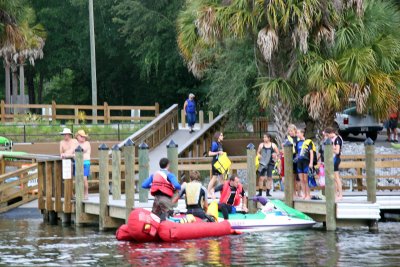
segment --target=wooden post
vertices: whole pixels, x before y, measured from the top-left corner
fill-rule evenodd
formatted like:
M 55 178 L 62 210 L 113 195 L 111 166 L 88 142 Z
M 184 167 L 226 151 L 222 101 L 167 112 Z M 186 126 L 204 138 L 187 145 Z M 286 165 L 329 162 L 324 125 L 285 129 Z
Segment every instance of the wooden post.
M 373 140 L 369 138 L 365 141 L 364 146 L 365 144 L 366 172 L 367 194 L 367 198 L 368 202 L 375 203 L 376 203 L 376 185 L 375 162 L 375 149 Z M 378 220 L 370 220 L 368 226 L 369 224 L 369 231 L 374 232 L 378 232 Z
M 76 226 L 80 226 L 82 225 L 81 221 L 82 221 L 83 208 L 84 190 L 84 183 L 83 178 L 84 180 L 83 163 L 83 149 L 79 145 L 75 150 L 75 198 L 76 196 L 75 203 L 75 222 Z
M 336 222 L 335 199 L 335 190 L 334 173 L 333 156 L 333 152 L 332 141 L 328 138 L 325 142 L 324 152 L 325 174 L 325 185 L 326 207 L 326 230 L 331 231 L 336 231 Z
M 103 110 L 104 118 L 104 124 L 108 124 L 110 123 L 109 119 L 109 115 L 108 104 L 107 102 L 104 102 L 104 112 Z
M 211 123 L 213 121 L 214 117 L 213 112 L 211 111 L 208 112 L 209 119 L 209 123 Z
M 199 124 L 201 130 L 204 126 L 204 114 L 203 110 L 200 110 L 199 113 Z
M 182 128 L 186 128 L 186 119 L 185 112 L 182 108 L 181 113 L 181 126 Z
M 56 124 L 57 123 L 56 120 L 56 102 L 54 101 L 52 101 L 52 124 Z
M 366 172 L 367 194 L 367 200 L 372 203 L 376 203 L 376 185 L 375 164 L 375 149 L 373 141 L 369 138 L 365 141 L 364 146 L 365 144 Z
M 119 147 L 117 144 L 112 147 L 112 195 L 114 200 L 120 200 L 121 198 L 121 152 Z
M 172 140 L 168 143 L 167 148 L 167 156 L 170 162 L 169 167 L 169 171 L 175 175 L 178 179 L 178 144 L 177 144 Z
M 172 140 L 168 143 L 167 148 L 167 157 L 169 160 L 169 171 L 175 175 L 179 182 L 178 173 L 178 144 L 177 144 Z M 176 191 L 175 190 L 174 197 L 178 195 L 179 193 L 180 192 Z M 175 203 L 173 207 L 177 207 L 177 204 L 179 203 Z
M 79 111 L 78 107 L 75 107 L 74 110 L 74 124 L 79 124 Z
M 155 116 L 156 118 L 159 114 L 159 104 L 157 101 L 155 104 Z
M 45 202 L 43 198 L 45 194 L 45 179 L 44 175 L 45 171 L 45 163 L 43 162 L 38 162 L 38 209 L 43 210 L 45 209 Z
M 139 145 L 138 157 L 139 155 L 139 185 L 138 183 L 139 189 L 139 202 L 143 203 L 148 201 L 148 190 L 142 188 L 141 186 L 144 180 L 148 178 L 149 176 L 149 148 L 147 144 L 143 143 Z
M 98 149 L 99 151 L 99 193 L 100 197 L 99 214 L 99 229 L 100 231 L 104 230 L 107 226 L 106 225 L 107 218 L 109 214 L 108 213 L 109 191 L 109 172 L 108 167 L 109 163 L 108 152 L 109 150 L 106 144 L 101 144 Z
M 125 192 L 126 200 L 125 205 L 126 213 L 125 222 L 127 223 L 131 211 L 134 206 L 135 186 L 135 172 L 134 168 L 135 162 L 134 156 L 135 158 L 135 149 L 134 144 L 131 139 L 129 139 L 125 142 L 123 151 L 124 155 L 125 165 Z
M 294 184 L 295 182 L 293 172 L 293 144 L 289 141 L 288 141 L 284 143 L 284 169 L 285 173 L 284 178 L 285 176 L 284 185 L 284 197 L 285 202 L 289 207 L 293 207 Z
M 1 122 L 4 123 L 6 122 L 6 119 L 5 114 L 6 116 L 5 108 L 5 104 L 4 100 L 1 100 Z
M 60 160 L 56 160 L 58 161 L 54 161 L 54 166 L 53 164 L 54 170 L 54 175 L 55 195 L 55 211 L 58 212 L 62 212 L 62 204 L 61 200 L 62 194 L 62 181 L 63 183 L 62 174 L 62 161 Z
M 5 173 L 6 167 L 5 160 L 3 155 L 0 155 L 0 175 L 6 174 Z
M 53 167 L 52 169 L 53 162 L 49 161 L 46 161 L 45 166 L 45 173 L 46 193 L 46 209 L 47 211 L 51 211 L 54 210 L 53 207 L 53 199 L 52 201 L 53 193 Z
M 247 147 L 247 169 L 248 189 L 248 194 L 249 198 L 250 198 L 256 195 L 256 173 L 255 162 L 256 154 L 255 147 L 251 142 Z M 253 201 L 248 201 L 247 205 L 248 207 L 249 213 L 256 213 L 257 211 L 257 203 Z

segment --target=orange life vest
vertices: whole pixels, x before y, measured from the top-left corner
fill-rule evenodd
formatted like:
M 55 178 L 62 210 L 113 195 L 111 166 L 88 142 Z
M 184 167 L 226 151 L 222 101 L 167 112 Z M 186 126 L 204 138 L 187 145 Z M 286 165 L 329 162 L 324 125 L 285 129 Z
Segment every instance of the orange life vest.
M 226 181 L 223 186 L 221 193 L 220 201 L 218 202 L 227 204 L 231 194 L 231 190 L 230 183 L 229 181 Z M 235 196 L 233 204 L 233 206 L 237 206 L 240 204 L 242 188 L 242 184 L 239 183 L 237 187 Z
M 398 113 L 396 112 L 394 112 L 390 114 L 390 119 L 397 119 Z
M 152 196 L 154 196 L 157 191 L 159 191 L 168 196 L 172 197 L 174 193 L 174 188 L 170 181 L 168 181 L 166 172 L 161 171 L 157 171 L 153 176 L 153 180 L 150 191 Z

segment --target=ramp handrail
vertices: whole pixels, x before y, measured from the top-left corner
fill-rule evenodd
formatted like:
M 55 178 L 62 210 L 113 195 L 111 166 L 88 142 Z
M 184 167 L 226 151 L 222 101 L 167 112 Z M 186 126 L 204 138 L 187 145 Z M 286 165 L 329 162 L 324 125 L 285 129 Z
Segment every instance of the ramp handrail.
M 175 104 L 163 112 L 153 120 L 145 126 L 118 144 L 120 148 L 124 145 L 126 141 L 131 140 L 138 145 L 143 142 L 146 142 L 150 149 L 155 147 L 159 144 L 174 132 L 178 129 L 178 104 Z

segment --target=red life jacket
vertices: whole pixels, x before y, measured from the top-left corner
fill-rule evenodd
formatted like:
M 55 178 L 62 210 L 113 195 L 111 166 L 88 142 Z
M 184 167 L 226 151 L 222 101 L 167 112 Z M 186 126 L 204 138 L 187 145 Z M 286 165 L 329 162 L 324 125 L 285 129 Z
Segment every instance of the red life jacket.
M 231 190 L 230 183 L 229 181 L 226 181 L 223 186 L 221 193 L 220 201 L 218 202 L 227 204 L 231 194 Z M 240 204 L 242 188 L 242 184 L 239 183 L 237 187 L 235 196 L 233 204 L 233 206 L 237 206 Z
M 157 191 L 159 191 L 163 193 L 168 196 L 172 197 L 174 193 L 174 188 L 170 181 L 168 181 L 166 172 L 158 171 L 153 175 L 153 180 L 150 191 L 152 196 L 154 196 Z

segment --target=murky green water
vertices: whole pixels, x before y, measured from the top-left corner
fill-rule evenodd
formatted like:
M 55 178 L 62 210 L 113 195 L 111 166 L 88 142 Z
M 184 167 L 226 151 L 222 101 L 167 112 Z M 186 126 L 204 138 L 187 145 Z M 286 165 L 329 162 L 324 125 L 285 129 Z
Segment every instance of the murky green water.
M 185 241 L 174 243 L 157 243 L 137 244 L 117 241 L 114 236 L 114 232 L 99 232 L 96 227 L 77 228 L 45 225 L 39 217 L 28 219 L 15 219 L 11 216 L 0 216 L 0 266 L 179 266 L 285 266 L 400 266 L 400 223 L 379 223 L 380 230 L 378 234 L 369 233 L 366 228 L 360 229 L 347 228 L 332 232 L 315 229 L 304 231 L 276 232 L 269 232 L 217 238 Z

